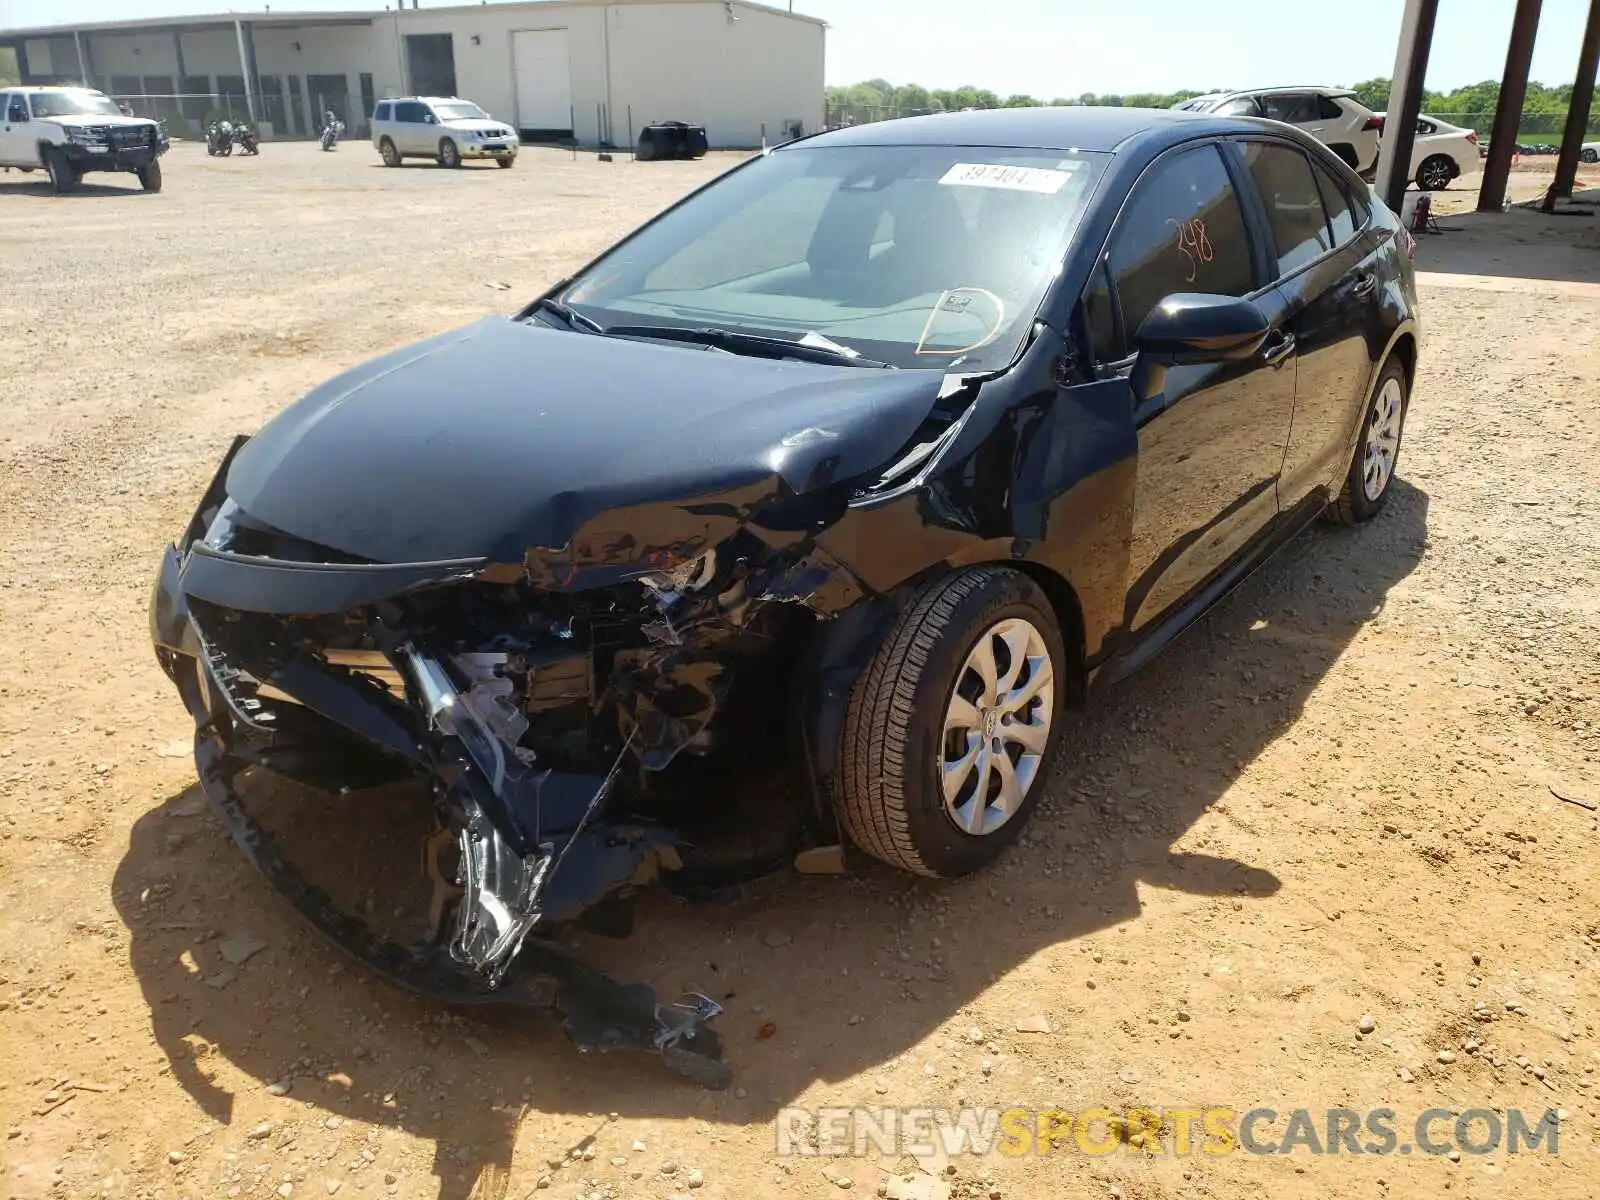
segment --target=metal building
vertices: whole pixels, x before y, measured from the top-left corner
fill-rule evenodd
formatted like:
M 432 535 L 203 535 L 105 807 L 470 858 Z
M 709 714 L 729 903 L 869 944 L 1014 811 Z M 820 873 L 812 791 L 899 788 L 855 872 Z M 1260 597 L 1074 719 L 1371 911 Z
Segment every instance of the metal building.
M 192 134 L 217 107 L 251 117 L 274 136 L 311 136 L 321 112 L 330 108 L 357 134 L 363 133 L 378 98 L 411 94 L 463 96 L 517 127 L 527 141 L 575 138 L 585 144 L 627 145 L 629 126 L 670 119 L 703 124 L 713 147 L 758 146 L 764 127 L 771 140 L 820 128 L 824 114 L 824 21 L 748 0 L 529 0 L 525 2 L 347 12 L 251 13 L 0 30 L 0 45 L 15 48 L 23 83 L 88 83 Z

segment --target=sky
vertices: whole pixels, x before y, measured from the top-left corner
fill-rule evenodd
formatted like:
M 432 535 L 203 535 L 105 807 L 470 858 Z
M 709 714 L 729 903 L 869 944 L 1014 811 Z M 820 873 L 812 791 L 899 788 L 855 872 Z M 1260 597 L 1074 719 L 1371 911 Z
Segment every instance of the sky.
M 1006 95 L 1019 92 L 1048 97 L 1302 83 L 1343 84 L 1391 74 L 1403 0 L 1340 0 L 1335 4 L 1270 4 L 1263 0 L 918 0 L 795 0 L 796 10 L 830 21 L 826 53 L 827 83 L 846 84 L 874 77 L 940 88 L 970 84 Z M 1441 91 L 1501 75 L 1514 0 L 1442 0 L 1426 86 Z M 230 11 L 260 11 L 264 4 L 218 0 L 0 0 L 0 28 Z M 1548 85 L 1572 81 L 1588 0 L 1545 0 L 1531 77 Z M 278 12 L 333 8 L 382 10 L 384 0 L 278 0 Z M 423 7 L 444 7 L 444 0 L 420 0 Z

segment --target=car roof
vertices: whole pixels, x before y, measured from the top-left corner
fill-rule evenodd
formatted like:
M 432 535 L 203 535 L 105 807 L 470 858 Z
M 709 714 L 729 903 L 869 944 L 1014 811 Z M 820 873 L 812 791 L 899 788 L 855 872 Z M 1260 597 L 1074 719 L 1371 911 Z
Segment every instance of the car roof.
M 71 91 L 78 92 L 84 92 L 95 95 L 106 95 L 103 91 L 86 85 L 70 84 L 48 85 L 27 85 L 13 84 L 11 85 L 0 85 L 0 90 L 12 92 L 38 93 Z
M 1351 97 L 1358 95 L 1354 89 L 1310 84 L 1300 84 L 1243 89 L 1216 94 L 1220 97 L 1251 96 L 1296 92 L 1313 92 L 1333 98 Z
M 833 129 L 777 148 L 780 152 L 789 146 L 934 145 L 1114 152 L 1135 140 L 1149 138 L 1175 141 L 1209 132 L 1238 132 L 1259 128 L 1259 122 L 1172 109 L 1146 109 L 1075 105 L 1050 107 L 983 109 L 901 118 Z

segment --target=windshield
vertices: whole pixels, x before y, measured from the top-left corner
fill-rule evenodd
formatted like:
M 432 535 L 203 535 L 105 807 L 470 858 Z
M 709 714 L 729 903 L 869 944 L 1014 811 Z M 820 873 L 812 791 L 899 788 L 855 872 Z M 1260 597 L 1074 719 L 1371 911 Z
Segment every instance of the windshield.
M 473 103 L 464 101 L 453 101 L 448 103 L 437 103 L 432 105 L 433 110 L 441 121 L 490 119 L 486 112 Z
M 934 146 L 801 147 L 772 153 L 728 175 L 634 235 L 573 280 L 557 299 L 600 324 L 710 327 L 815 343 L 820 338 L 868 358 L 905 368 L 984 370 L 1008 366 L 1025 337 L 1108 156 L 1070 151 Z
M 36 118 L 80 116 L 121 115 L 115 102 L 101 94 L 85 91 L 57 92 L 36 93 L 31 96 L 32 110 Z

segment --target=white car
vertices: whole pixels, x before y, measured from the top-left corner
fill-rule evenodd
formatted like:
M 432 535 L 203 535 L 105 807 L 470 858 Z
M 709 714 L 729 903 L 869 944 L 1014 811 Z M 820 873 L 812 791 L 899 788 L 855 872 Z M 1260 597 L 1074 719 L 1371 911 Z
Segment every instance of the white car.
M 1584 143 L 1581 147 L 1580 158 L 1582 162 L 1591 164 L 1600 162 L 1600 141 Z
M 43 167 L 56 194 L 70 191 L 87 172 L 133 172 L 146 192 L 160 192 L 162 182 L 160 158 L 169 148 L 169 137 L 157 121 L 125 115 L 114 101 L 97 90 L 80 87 L 13 86 L 0 89 L 0 165 L 27 171 Z
M 1356 98 L 1352 90 L 1317 86 L 1302 86 L 1242 90 L 1205 95 L 1184 101 L 1173 107 L 1222 115 L 1262 117 L 1291 124 L 1319 140 L 1359 173 L 1369 173 L 1376 167 L 1382 120 Z
M 495 119 L 473 102 L 452 97 L 411 97 L 382 100 L 376 105 L 371 122 L 372 141 L 387 166 L 398 167 L 406 157 L 431 158 L 444 167 L 458 168 L 466 158 L 492 158 L 502 169 L 513 166 L 521 144 L 515 129 Z
M 1480 156 L 1477 131 L 1455 126 L 1427 114 L 1421 114 L 1418 118 L 1410 166 L 1411 175 L 1420 189 L 1426 191 L 1443 190 L 1456 177 L 1479 169 Z M 1378 114 L 1381 121 L 1386 119 L 1386 114 Z

